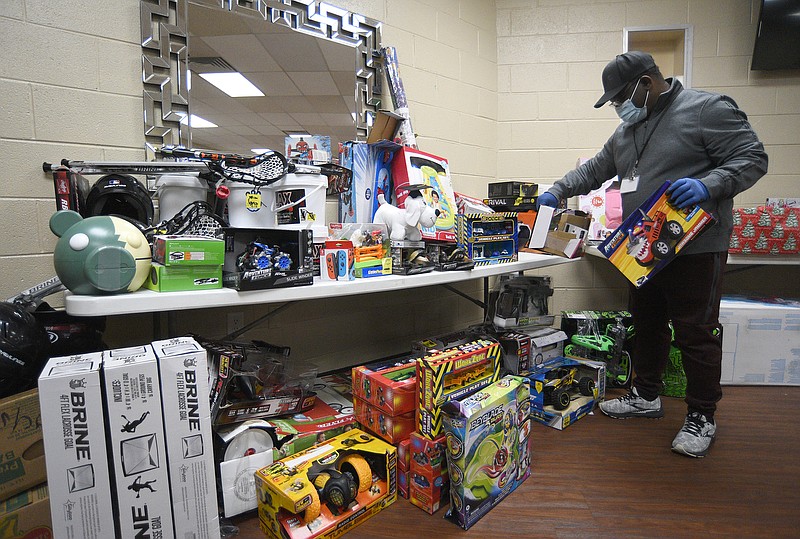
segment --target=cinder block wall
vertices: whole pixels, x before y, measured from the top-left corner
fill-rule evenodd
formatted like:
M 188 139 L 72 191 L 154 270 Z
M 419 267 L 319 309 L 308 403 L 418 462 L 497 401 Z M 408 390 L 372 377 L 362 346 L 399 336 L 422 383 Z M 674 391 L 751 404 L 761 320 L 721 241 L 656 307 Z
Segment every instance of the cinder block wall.
M 600 2 L 557 0 L 338 0 L 333 4 L 384 22 L 383 42 L 396 47 L 420 149 L 449 157 L 456 190 L 483 197 L 488 180 L 517 178 L 545 182 L 559 178 L 580 156 L 593 155 L 617 123 L 610 111 L 592 109 L 603 65 L 620 50 L 624 25 L 687 23 L 695 25 L 694 85 L 731 93 L 749 114 L 771 154 L 770 175 L 737 204 L 759 203 L 765 196 L 797 196 L 800 100 L 797 72 L 757 75 L 746 70 L 754 33 L 755 0 Z M 140 30 L 138 0 L 99 3 L 91 0 L 11 0 L 0 3 L 0 39 L 6 60 L 0 68 L 0 86 L 6 99 L 0 110 L 0 149 L 6 160 L 5 177 L 0 184 L 0 225 L 6 234 L 0 245 L 0 298 L 8 297 L 53 275 L 51 252 L 56 240 L 46 224 L 54 208 L 52 179 L 41 171 L 42 161 L 57 162 L 62 158 L 90 160 L 143 160 Z M 293 346 L 293 355 L 318 362 L 322 369 L 355 363 L 406 349 L 409 340 L 481 320 L 481 309 L 443 289 L 431 288 L 296 303 L 243 336 Z M 583 260 L 536 273 L 552 275 L 556 289 L 551 310 L 625 307 L 625 282 L 601 260 Z M 274 307 L 249 307 L 178 312 L 170 315 L 179 333 L 190 331 L 217 338 L 226 332 L 226 311 L 243 311 L 246 324 Z M 140 344 L 152 338 L 153 319 L 158 318 L 163 329 L 167 315 L 144 314 L 110 318 L 106 339 L 113 347 Z M 474 281 L 457 287 L 477 298 L 482 297 L 482 282 Z

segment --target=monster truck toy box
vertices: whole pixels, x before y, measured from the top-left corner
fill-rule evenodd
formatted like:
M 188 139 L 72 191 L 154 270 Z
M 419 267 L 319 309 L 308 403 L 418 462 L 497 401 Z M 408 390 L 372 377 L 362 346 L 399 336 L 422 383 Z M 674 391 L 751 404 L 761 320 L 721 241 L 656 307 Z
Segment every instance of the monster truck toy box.
M 557 429 L 562 430 L 592 411 L 595 405 L 602 400 L 605 394 L 605 363 L 561 357 L 556 357 L 539 365 L 528 375 L 530 386 L 531 417 L 536 421 Z
M 256 471 L 256 486 L 258 494 L 258 515 L 261 529 L 269 538 L 287 539 L 334 538 L 366 520 L 394 502 L 397 496 L 397 460 L 395 447 L 358 429 L 353 429 L 322 443 Z
M 627 217 L 619 227 L 598 246 L 599 251 L 615 265 L 634 286 L 640 287 L 667 265 L 678 253 L 715 221 L 714 217 L 697 206 L 683 210 L 677 209 L 668 202 L 667 190 L 671 182 L 667 181 L 648 198 L 643 204 Z
M 449 401 L 443 407 L 450 485 L 451 508 L 447 515 L 465 529 L 470 527 L 519 486 L 530 474 L 531 453 L 530 396 L 529 382 L 526 378 L 509 375 L 459 401 Z
M 417 399 L 417 389 L 416 366 L 415 358 L 411 356 L 395 356 L 379 362 L 353 367 L 352 372 L 352 388 L 354 396 L 392 416 L 404 414 L 415 410 Z
M 225 255 L 223 270 L 223 286 L 241 291 L 309 285 L 313 284 L 313 231 L 309 229 L 295 230 L 289 229 L 267 228 L 257 229 L 224 227 Z

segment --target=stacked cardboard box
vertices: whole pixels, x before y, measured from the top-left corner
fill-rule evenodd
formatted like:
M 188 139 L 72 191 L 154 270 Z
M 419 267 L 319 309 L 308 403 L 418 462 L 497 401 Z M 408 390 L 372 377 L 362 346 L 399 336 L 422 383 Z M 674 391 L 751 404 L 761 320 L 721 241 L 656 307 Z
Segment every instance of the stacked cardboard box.
M 222 287 L 222 266 L 224 259 L 224 244 L 223 240 L 202 236 L 156 235 L 153 242 L 153 265 L 144 287 L 160 292 L 217 289 Z
M 408 474 L 408 490 L 411 503 L 432 514 L 448 503 L 449 479 L 446 456 L 446 442 L 444 434 L 434 440 L 430 440 L 415 432 L 410 435 L 410 464 Z
M 415 409 L 417 398 L 417 388 L 416 365 L 414 359 L 409 357 L 400 357 L 353 368 L 352 373 L 355 414 L 360 424 L 388 442 L 396 444 L 405 439 L 415 430 Z

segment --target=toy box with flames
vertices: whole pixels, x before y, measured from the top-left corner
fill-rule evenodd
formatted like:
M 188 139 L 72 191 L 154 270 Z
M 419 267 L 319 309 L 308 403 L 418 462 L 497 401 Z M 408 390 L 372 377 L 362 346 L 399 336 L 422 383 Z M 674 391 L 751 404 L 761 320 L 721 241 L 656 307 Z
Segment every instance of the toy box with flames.
M 451 508 L 447 514 L 465 530 L 471 526 L 527 479 L 530 474 L 531 453 L 530 440 L 531 423 L 530 418 L 530 391 L 528 379 L 509 375 L 464 399 L 446 403 L 443 407 L 450 481 Z
M 335 538 L 392 504 L 397 498 L 397 460 L 395 447 L 358 429 L 353 429 L 322 443 L 256 471 L 256 485 L 258 493 L 258 513 L 261 530 L 269 537 L 283 539 Z
M 671 182 L 667 181 L 658 189 L 638 208 L 608 237 L 598 247 L 600 252 L 610 260 L 635 287 L 640 287 L 664 267 L 688 244 L 714 222 L 714 217 L 697 206 L 687 210 L 680 210 L 670 204 L 666 192 Z
M 476 340 L 440 351 L 433 350 L 424 357 L 417 359 L 418 400 L 417 413 L 417 431 L 429 439 L 434 439 L 442 433 L 442 419 L 441 406 L 449 400 L 461 398 L 498 380 L 502 363 L 502 349 L 498 341 L 485 339 Z

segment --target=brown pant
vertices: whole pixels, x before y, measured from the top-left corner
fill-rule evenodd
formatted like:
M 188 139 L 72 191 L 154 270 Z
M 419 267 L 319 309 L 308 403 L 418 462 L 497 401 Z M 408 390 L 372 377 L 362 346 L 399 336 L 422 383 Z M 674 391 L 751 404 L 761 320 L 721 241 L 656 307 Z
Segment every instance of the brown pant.
M 633 385 L 641 397 L 654 400 L 662 386 L 662 377 L 667 364 L 671 337 L 668 322 L 672 321 L 675 334 L 675 345 L 681 350 L 683 364 L 687 379 L 686 401 L 689 413 L 696 411 L 712 418 L 721 397 L 722 328 L 719 319 L 722 279 L 727 259 L 727 252 L 678 256 L 638 290 L 631 285 L 630 306 L 636 333 L 632 358 L 635 374 Z

